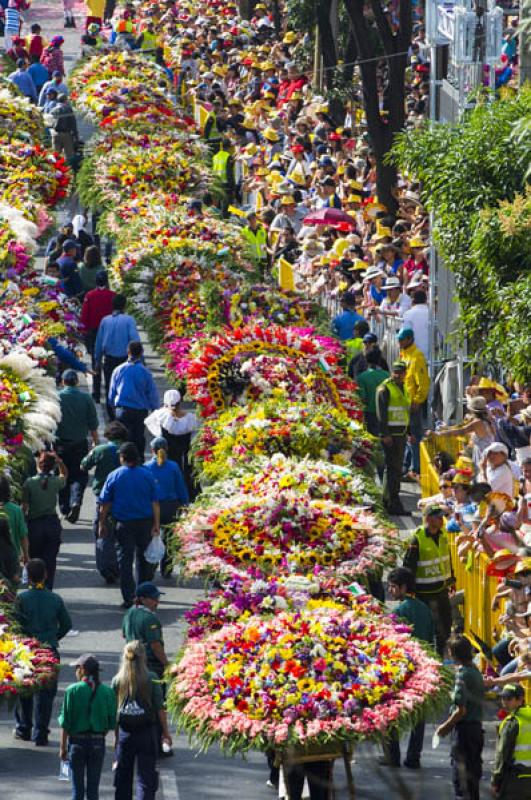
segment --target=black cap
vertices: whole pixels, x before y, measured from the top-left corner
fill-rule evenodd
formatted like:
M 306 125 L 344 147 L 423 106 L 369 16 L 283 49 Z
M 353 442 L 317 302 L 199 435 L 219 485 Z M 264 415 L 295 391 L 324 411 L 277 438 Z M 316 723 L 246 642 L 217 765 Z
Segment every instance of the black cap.
M 89 653 L 83 654 L 74 662 L 70 665 L 75 667 L 80 666 L 84 667 L 87 671 L 91 673 L 99 671 L 100 667 L 99 663 L 95 656 Z
M 501 695 L 502 699 L 504 697 L 508 699 L 520 699 L 524 697 L 525 693 L 524 688 L 520 684 L 516 683 L 509 683 L 504 686 Z
M 160 591 L 156 585 L 151 582 L 147 581 L 141 583 L 137 586 L 136 593 L 137 598 L 145 597 L 153 599 L 157 599 L 164 593 Z
M 434 504 L 428 505 L 425 509 L 425 516 L 435 516 L 444 517 L 445 513 L 443 509 L 438 505 Z

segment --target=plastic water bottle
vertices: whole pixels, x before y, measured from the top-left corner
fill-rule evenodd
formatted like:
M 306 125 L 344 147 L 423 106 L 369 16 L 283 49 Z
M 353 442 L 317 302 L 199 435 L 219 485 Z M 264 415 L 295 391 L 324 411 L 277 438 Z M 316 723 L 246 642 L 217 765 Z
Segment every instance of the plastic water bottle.
M 70 781 L 71 777 L 71 771 L 70 762 L 67 760 L 60 760 L 60 766 L 58 778 L 59 781 Z

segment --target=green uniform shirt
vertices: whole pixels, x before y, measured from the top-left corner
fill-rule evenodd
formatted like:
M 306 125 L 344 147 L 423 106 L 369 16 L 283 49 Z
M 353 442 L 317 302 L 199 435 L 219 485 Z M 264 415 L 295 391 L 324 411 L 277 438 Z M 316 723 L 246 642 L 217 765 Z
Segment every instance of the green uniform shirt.
M 452 698 L 453 704 L 453 710 L 459 706 L 465 706 L 466 713 L 462 720 L 469 722 L 481 722 L 483 719 L 483 704 L 485 688 L 484 687 L 483 677 L 475 665 L 472 664 L 464 666 L 460 666 L 457 671 L 455 679 L 455 684 Z
M 109 442 L 97 446 L 91 450 L 89 454 L 82 459 L 81 466 L 83 470 L 88 471 L 94 468 L 95 470 L 92 485 L 92 489 L 97 498 L 100 494 L 107 477 L 112 471 L 120 466 L 118 451 L 118 445 L 113 442 Z
M 89 394 L 74 387 L 69 386 L 59 392 L 59 397 L 61 409 L 61 421 L 57 429 L 57 439 L 63 442 L 80 442 L 86 440 L 90 431 L 97 430 L 98 426 L 98 418 L 95 403 Z
M 34 637 L 53 648 L 57 649 L 59 640 L 63 638 L 72 626 L 71 619 L 62 599 L 59 595 L 45 588 L 41 589 L 31 588 L 18 594 L 16 601 L 16 615 L 24 633 L 28 636 Z
M 114 690 L 103 684 L 99 684 L 94 695 L 91 686 L 84 681 L 80 681 L 66 688 L 61 710 L 58 719 L 60 727 L 67 731 L 68 735 L 73 735 L 90 732 L 103 734 L 110 730 L 114 729 L 116 722 L 116 696 Z
M 406 596 L 396 609 L 395 613 L 400 617 L 408 621 L 413 627 L 413 634 L 416 638 L 431 644 L 434 640 L 434 628 L 432 612 L 426 604 L 412 596 Z
M 164 698 L 161 684 L 156 674 L 148 671 L 148 676 L 150 681 L 151 693 L 151 706 L 154 712 L 157 713 L 164 708 Z M 112 688 L 118 697 L 118 691 L 116 675 L 112 682 Z
M 156 614 L 144 606 L 135 606 L 128 610 L 123 620 L 122 629 L 123 635 L 127 642 L 138 640 L 145 646 L 146 650 L 148 666 L 160 670 L 163 665 L 156 657 L 151 647 L 151 642 L 160 642 L 163 646 L 162 626 Z
M 12 542 L 16 552 L 17 556 L 21 557 L 22 551 L 22 540 L 28 536 L 28 532 L 26 523 L 22 509 L 15 502 L 9 501 L 0 505 L 0 515 L 4 515 L 7 519 L 9 527 Z
M 358 374 L 356 378 L 358 385 L 358 392 L 363 402 L 364 410 L 371 413 L 376 414 L 376 389 L 381 383 L 389 377 L 389 372 L 379 368 L 369 368 Z
M 30 520 L 45 516 L 56 514 L 56 507 L 58 492 L 65 486 L 66 481 L 63 477 L 54 475 L 48 475 L 46 488 L 43 487 L 43 477 L 38 475 L 25 480 L 22 490 L 22 499 L 23 503 L 28 505 L 28 519 Z

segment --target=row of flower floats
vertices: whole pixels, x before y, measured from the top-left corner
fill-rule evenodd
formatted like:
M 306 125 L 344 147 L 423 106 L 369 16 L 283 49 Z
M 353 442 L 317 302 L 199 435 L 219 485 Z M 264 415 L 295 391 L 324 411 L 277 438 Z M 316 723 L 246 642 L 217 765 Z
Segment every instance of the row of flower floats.
M 36 271 L 33 258 L 39 242 L 44 240 L 54 221 L 53 208 L 67 196 L 71 183 L 69 170 L 63 159 L 43 146 L 44 128 L 41 112 L 28 102 L 12 84 L 2 80 L 0 88 L 0 470 L 9 477 L 13 493 L 16 497 L 31 465 L 32 453 L 52 441 L 60 413 L 52 370 L 55 362 L 47 341 L 54 336 L 73 341 L 78 335 L 77 315 L 74 308 L 52 280 Z M 59 667 L 53 652 L 35 640 L 22 636 L 16 620 L 14 595 L 11 587 L 0 581 L 0 704 L 12 704 L 18 695 L 29 695 L 53 680 Z
M 191 119 L 179 118 L 164 88 L 164 73 L 134 54 L 114 53 L 84 62 L 72 73 L 72 93 L 79 111 L 89 116 L 99 127 L 80 175 L 82 200 L 100 214 L 100 229 L 114 236 L 118 251 L 111 268 L 115 284 L 125 292 L 166 363 L 170 380 L 186 387 L 204 419 L 194 443 L 193 464 L 203 491 L 176 524 L 173 534 L 175 561 L 184 578 L 205 576 L 211 591 L 186 615 L 190 627 L 182 652 L 171 669 L 168 705 L 177 723 L 201 749 L 217 743 L 230 754 L 249 750 L 319 752 L 361 740 L 380 739 L 439 708 L 447 697 L 448 675 L 435 655 L 411 636 L 410 628 L 386 613 L 368 590 L 397 559 L 398 535 L 382 515 L 372 471 L 376 447 L 362 425 L 355 384 L 344 375 L 341 345 L 322 333 L 319 314 L 307 299 L 258 283 L 238 227 L 207 207 L 199 214 L 189 202 L 211 188 L 205 157 Z M 170 135 L 166 122 L 173 113 L 177 118 Z

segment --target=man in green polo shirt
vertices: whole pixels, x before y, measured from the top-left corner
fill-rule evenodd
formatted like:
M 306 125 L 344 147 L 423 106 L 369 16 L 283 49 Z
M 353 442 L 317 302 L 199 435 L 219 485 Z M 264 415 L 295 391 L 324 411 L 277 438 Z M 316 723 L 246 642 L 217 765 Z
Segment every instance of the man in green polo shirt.
M 363 403 L 365 423 L 369 433 L 378 437 L 379 433 L 378 420 L 376 412 L 376 392 L 381 383 L 389 377 L 389 371 L 382 369 L 379 365 L 382 357 L 380 350 L 370 350 L 366 355 L 367 369 L 357 374 L 358 392 Z
M 458 667 L 455 677 L 455 684 L 450 715 L 437 729 L 437 733 L 441 738 L 451 733 L 451 752 L 452 776 L 456 797 L 465 797 L 471 800 L 479 800 L 480 796 L 479 788 L 482 774 L 482 753 L 484 741 L 482 726 L 483 714 L 484 686 L 483 677 L 473 662 L 474 652 L 469 640 L 464 636 L 459 636 L 450 641 L 449 647 L 451 655 Z
M 87 438 L 90 433 L 94 446 L 98 444 L 98 418 L 95 404 L 90 394 L 80 391 L 78 387 L 78 374 L 73 370 L 66 370 L 62 377 L 64 388 L 58 393 L 61 411 L 61 420 L 57 429 L 56 450 L 67 467 L 68 475 L 66 486 L 59 494 L 59 505 L 61 513 L 73 524 L 78 520 L 84 493 L 87 483 L 87 475 L 81 469 L 81 461 L 88 452 Z
M 148 669 L 161 679 L 169 662 L 165 652 L 161 623 L 156 613 L 161 593 L 153 582 L 146 581 L 138 585 L 136 592 L 135 606 L 128 610 L 123 620 L 122 629 L 123 635 L 127 642 L 138 640 L 145 646 L 146 652 Z M 162 750 L 164 732 L 161 723 L 157 721 L 159 748 L 159 756 L 171 755 L 171 751 Z M 160 682 L 165 698 L 166 688 L 164 682 Z
M 72 626 L 71 619 L 62 599 L 59 595 L 45 587 L 46 573 L 45 563 L 40 559 L 32 559 L 26 564 L 30 588 L 18 594 L 15 607 L 16 616 L 24 635 L 35 638 L 55 651 L 57 658 L 59 641 L 68 633 Z M 49 725 L 54 699 L 57 689 L 57 680 L 40 690 L 35 697 L 35 722 L 33 740 L 37 746 L 44 746 L 48 744 Z M 32 737 L 34 697 L 19 697 L 15 713 L 16 723 L 15 738 L 29 741 Z
M 117 558 L 114 533 L 112 524 L 108 525 L 107 537 L 98 537 L 100 508 L 98 499 L 108 475 L 120 466 L 119 449 L 124 442 L 128 441 L 129 436 L 126 426 L 117 420 L 113 420 L 107 426 L 104 432 L 107 442 L 96 446 L 81 461 L 81 468 L 85 473 L 94 468 L 92 488 L 96 498 L 95 516 L 93 522 L 93 530 L 95 538 L 96 556 L 96 567 L 108 584 L 115 583 L 119 576 L 119 568 Z
M 9 481 L 5 475 L 0 475 L 0 516 L 6 516 L 8 523 L 12 542 L 18 558 L 24 562 L 22 563 L 27 563 L 29 556 L 28 530 L 25 518 L 21 507 L 11 500 L 11 489 Z
M 401 601 L 394 611 L 397 616 L 406 620 L 412 627 L 413 636 L 420 640 L 433 645 L 434 641 L 434 625 L 431 611 L 429 607 L 415 597 L 415 577 L 409 569 L 400 566 L 390 572 L 387 580 L 389 599 Z M 412 729 L 409 740 L 407 754 L 403 765 L 411 769 L 419 769 L 423 745 L 425 724 L 423 719 Z M 384 746 L 385 758 L 379 762 L 387 766 L 400 767 L 400 743 L 399 736 L 393 736 L 388 739 Z

